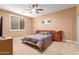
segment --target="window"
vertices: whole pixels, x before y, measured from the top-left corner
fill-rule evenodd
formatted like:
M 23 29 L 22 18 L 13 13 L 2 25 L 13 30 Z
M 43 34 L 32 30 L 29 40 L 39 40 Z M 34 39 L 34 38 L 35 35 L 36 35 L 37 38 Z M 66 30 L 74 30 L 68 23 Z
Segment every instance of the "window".
M 25 29 L 25 22 L 26 24 L 25 18 L 17 16 L 11 15 L 10 16 L 10 31 L 24 31 Z
M 19 26 L 20 24 L 20 29 L 24 29 L 25 25 L 24 26 L 25 23 L 23 18 L 20 18 L 20 22 Z

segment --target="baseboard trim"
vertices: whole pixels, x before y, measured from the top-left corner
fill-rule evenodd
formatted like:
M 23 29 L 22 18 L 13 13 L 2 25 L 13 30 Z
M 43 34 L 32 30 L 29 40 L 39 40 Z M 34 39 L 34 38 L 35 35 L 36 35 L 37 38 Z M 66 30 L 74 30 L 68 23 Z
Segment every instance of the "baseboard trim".
M 68 40 L 63 40 L 67 42 L 79 44 L 79 42 L 78 41 Z

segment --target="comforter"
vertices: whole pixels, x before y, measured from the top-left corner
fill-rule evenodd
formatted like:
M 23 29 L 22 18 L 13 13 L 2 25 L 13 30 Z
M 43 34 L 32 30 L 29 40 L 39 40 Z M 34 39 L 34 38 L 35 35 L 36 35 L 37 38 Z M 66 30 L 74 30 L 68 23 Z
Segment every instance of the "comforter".
M 29 35 L 23 38 L 22 41 L 24 42 L 28 41 L 33 43 L 36 44 L 40 49 L 43 45 L 43 44 L 49 41 L 52 41 L 52 35 L 45 35 L 37 34 L 35 35 Z

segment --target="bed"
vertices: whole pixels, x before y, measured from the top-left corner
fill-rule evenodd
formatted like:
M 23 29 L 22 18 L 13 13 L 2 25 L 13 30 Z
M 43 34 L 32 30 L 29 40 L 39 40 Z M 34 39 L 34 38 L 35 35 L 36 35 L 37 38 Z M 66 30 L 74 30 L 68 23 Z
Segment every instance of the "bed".
M 53 37 L 54 31 L 52 30 L 40 30 L 36 31 L 36 34 L 32 35 L 28 35 L 22 39 L 23 44 L 24 43 L 28 43 L 33 45 L 41 49 L 43 49 L 43 47 L 44 47 L 53 41 Z

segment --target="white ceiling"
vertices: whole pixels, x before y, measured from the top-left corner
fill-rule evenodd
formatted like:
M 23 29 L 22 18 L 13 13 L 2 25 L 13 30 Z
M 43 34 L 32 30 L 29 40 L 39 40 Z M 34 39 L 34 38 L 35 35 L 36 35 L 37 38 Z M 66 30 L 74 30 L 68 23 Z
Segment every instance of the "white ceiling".
M 49 13 L 54 12 L 65 9 L 70 8 L 76 6 L 75 4 L 39 4 L 38 8 L 43 8 L 45 10 L 39 12 L 41 13 L 38 14 L 32 14 L 28 11 L 24 11 L 24 9 L 28 9 L 28 6 L 32 4 L 0 4 L 0 9 L 6 10 L 9 11 L 20 14 L 25 16 L 34 17 L 43 15 Z

